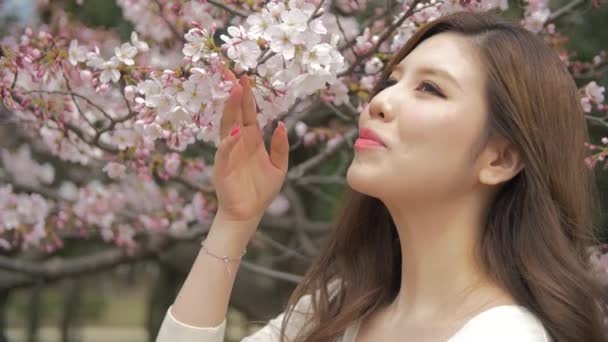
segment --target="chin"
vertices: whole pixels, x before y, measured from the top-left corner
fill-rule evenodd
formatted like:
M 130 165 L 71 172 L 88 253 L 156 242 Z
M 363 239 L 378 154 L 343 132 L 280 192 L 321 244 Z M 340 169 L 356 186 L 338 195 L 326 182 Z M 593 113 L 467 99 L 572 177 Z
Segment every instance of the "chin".
M 346 182 L 352 189 L 356 191 L 370 196 L 377 197 L 378 195 L 378 177 L 370 173 L 360 169 L 360 167 L 351 165 L 347 171 L 346 178 Z

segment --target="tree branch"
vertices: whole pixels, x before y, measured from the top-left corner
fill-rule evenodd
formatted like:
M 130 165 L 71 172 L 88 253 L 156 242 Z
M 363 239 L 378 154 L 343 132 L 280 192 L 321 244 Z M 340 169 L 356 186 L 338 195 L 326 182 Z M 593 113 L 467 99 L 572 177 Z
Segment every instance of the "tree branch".
M 381 13 L 371 18 L 361 25 L 361 29 L 358 34 L 349 41 L 344 45 L 339 48 L 340 52 L 345 52 L 343 51 L 349 48 L 356 43 L 356 38 L 360 36 L 364 33 L 365 28 L 369 27 L 374 22 L 379 19 L 386 16 L 391 14 L 395 9 L 397 7 L 398 1 L 393 1 L 392 4 Z
M 331 184 L 344 185 L 346 181 L 345 181 L 344 177 L 336 175 L 326 176 L 313 175 L 301 177 L 294 181 L 295 185 L 303 186 L 321 184 Z
M 82 110 L 81 110 L 80 106 L 76 100 L 76 98 L 72 92 L 72 90 L 68 79 L 65 74 L 65 70 L 64 72 L 62 66 L 62 75 L 71 98 L 78 112 L 79 116 L 83 118 L 89 125 L 93 130 L 97 131 L 95 125 L 84 115 Z
M 357 58 L 353 64 L 345 71 L 337 75 L 341 77 L 345 75 L 348 75 L 354 71 L 354 69 L 366 59 L 370 57 L 379 50 L 380 46 L 392 35 L 395 30 L 405 22 L 409 17 L 415 13 L 420 11 L 430 6 L 434 6 L 436 4 L 431 4 L 415 10 L 415 8 L 422 0 L 414 0 L 410 6 L 404 14 L 386 30 L 383 34 L 378 40 L 374 47 L 365 53 L 357 56 Z
M 46 281 L 50 281 L 71 276 L 77 276 L 89 274 L 113 268 L 118 265 L 150 258 L 154 256 L 172 242 L 167 239 L 155 239 L 154 243 L 150 243 L 138 246 L 130 253 L 118 248 L 114 248 L 89 255 L 81 256 L 69 259 L 56 259 L 43 262 L 23 260 L 0 256 L 0 269 L 16 272 L 20 274 L 29 276 Z M 11 282 L 5 282 L 4 279 L 0 283 L 0 288 L 6 288 Z
M 71 91 L 57 91 L 37 90 L 31 90 L 22 93 L 24 94 L 39 93 L 43 94 L 56 95 L 73 96 L 82 99 L 90 105 L 96 109 L 109 120 L 113 120 L 111 116 L 102 108 L 98 105 L 93 102 L 87 97 L 75 92 Z
M 286 184 L 284 191 L 290 202 L 293 209 L 294 216 L 297 223 L 294 225 L 300 244 L 304 249 L 304 250 L 309 256 L 313 256 L 318 255 L 319 251 L 310 238 L 301 228 L 300 221 L 306 221 L 306 213 L 304 205 L 298 193 L 290 186 Z
M 574 0 L 551 13 L 548 19 L 545 23 L 544 26 L 548 25 L 549 23 L 553 22 L 558 19 L 574 10 L 577 7 L 585 2 L 584 0 Z
M 294 283 L 298 283 L 304 278 L 301 276 L 292 274 L 285 272 L 273 270 L 263 266 L 257 265 L 248 261 L 242 260 L 241 264 L 244 268 L 259 274 L 269 276 L 269 277 Z
M 326 146 L 324 150 L 318 154 L 310 158 L 305 161 L 294 167 L 288 172 L 287 177 L 288 181 L 296 181 L 305 174 L 319 165 L 339 151 L 349 142 L 350 143 L 358 133 L 358 128 L 354 127 L 345 133 L 342 140 L 330 146 Z
M 163 13 L 163 6 L 160 2 L 159 0 L 153 0 L 154 2 L 158 7 L 159 12 L 158 14 L 159 16 L 168 27 L 174 36 L 180 41 L 185 42 L 185 39 L 182 34 L 179 33 L 172 23 L 168 21 L 168 20 Z
M 245 18 L 249 15 L 248 14 L 237 9 L 229 7 L 221 2 L 216 0 L 207 0 L 207 2 L 230 13 L 240 17 Z

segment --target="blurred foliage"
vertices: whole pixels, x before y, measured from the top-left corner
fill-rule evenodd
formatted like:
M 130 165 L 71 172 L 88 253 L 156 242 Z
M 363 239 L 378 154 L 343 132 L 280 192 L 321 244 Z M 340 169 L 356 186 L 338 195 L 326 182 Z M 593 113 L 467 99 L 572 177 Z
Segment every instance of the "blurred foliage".
M 66 297 L 65 291 L 62 287 L 62 283 L 55 284 L 57 285 L 42 288 L 40 295 L 40 317 L 44 318 L 44 324 L 52 325 L 56 326 L 61 319 L 63 313 Z M 101 295 L 98 288 L 95 286 L 87 286 L 82 289 L 80 305 L 78 311 L 79 321 L 96 321 L 100 318 L 107 306 L 106 296 Z M 25 291 L 16 291 L 11 297 L 11 307 L 9 320 L 12 326 L 19 326 L 24 324 L 25 318 L 28 314 L 30 298 L 33 290 L 29 289 Z M 91 282 L 92 285 L 96 282 Z
M 130 34 L 133 28 L 130 22 L 123 19 L 121 8 L 117 5 L 115 1 L 99 0 L 86 0 L 82 5 L 78 5 L 75 0 L 63 0 L 66 11 L 72 14 L 76 20 L 80 21 L 90 27 L 101 27 L 115 30 L 124 40 L 128 40 Z M 43 21 L 48 21 L 49 18 L 43 16 Z
M 573 13 L 563 16 L 557 23 L 562 32 L 566 32 L 569 36 L 568 47 L 579 60 L 591 60 L 599 51 L 608 49 L 608 32 L 606 28 L 608 21 L 608 6 L 604 5 L 599 8 L 593 8 L 590 2 L 586 2 Z M 108 28 L 117 32 L 123 39 L 127 41 L 133 26 L 123 18 L 121 9 L 117 6 L 115 1 L 99 0 L 86 0 L 82 5 L 78 5 L 75 0 L 56 0 L 57 5 L 61 4 L 73 17 L 88 26 Z M 324 185 L 312 190 L 305 191 L 304 197 L 310 218 L 317 220 L 330 220 L 338 203 L 331 203 L 331 199 L 339 199 L 343 189 L 339 185 Z M 608 226 L 608 177 L 604 171 L 598 170 L 597 174 L 601 203 L 601 210 L 598 214 L 598 224 L 602 227 Z M 319 174 L 332 174 L 352 156 L 346 153 L 342 153 L 323 164 L 318 170 Z M 525 4 L 523 0 L 509 1 L 510 9 L 500 14 L 508 18 L 517 18 L 521 16 Z M 293 165 L 316 152 L 298 149 L 296 154 L 292 156 L 290 161 Z M 592 142 L 598 142 L 606 133 L 605 129 L 596 127 L 590 127 L 591 138 Z M 551 8 L 557 9 L 568 3 L 568 0 L 551 1 Z M 205 151 L 205 160 L 212 161 L 212 151 Z M 370 10 L 359 18 L 363 19 L 374 14 L 370 5 Z M 608 85 L 608 72 L 601 81 L 604 86 Z M 313 118 L 314 124 L 328 125 L 327 123 Z M 608 240 L 608 231 L 604 228 L 604 238 Z M 200 151 L 186 151 L 190 154 L 195 153 L 200 154 Z M 43 13 L 42 21 L 49 20 Z

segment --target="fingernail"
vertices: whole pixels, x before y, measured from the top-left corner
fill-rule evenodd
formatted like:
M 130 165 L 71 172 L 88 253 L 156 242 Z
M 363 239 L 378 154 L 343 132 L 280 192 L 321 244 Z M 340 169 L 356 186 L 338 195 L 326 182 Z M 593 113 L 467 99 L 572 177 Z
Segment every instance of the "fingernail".
M 235 126 L 232 130 L 231 129 L 230 136 L 236 136 L 240 131 L 240 125 Z

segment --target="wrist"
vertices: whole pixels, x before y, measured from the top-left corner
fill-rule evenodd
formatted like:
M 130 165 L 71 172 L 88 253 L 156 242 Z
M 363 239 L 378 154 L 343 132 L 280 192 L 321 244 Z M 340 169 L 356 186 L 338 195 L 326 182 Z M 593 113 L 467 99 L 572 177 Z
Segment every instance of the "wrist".
M 212 251 L 233 257 L 238 257 L 247 246 L 256 230 L 258 224 L 261 219 L 253 219 L 245 221 L 238 221 L 227 219 L 218 212 L 213 222 L 205 239 L 205 246 Z
M 216 221 L 220 222 L 224 225 L 227 225 L 231 227 L 235 227 L 237 229 L 245 229 L 252 227 L 255 229 L 263 217 L 264 213 L 262 213 L 255 215 L 250 218 L 246 219 L 236 219 L 226 214 L 220 209 L 218 209 L 214 218 L 214 222 Z

